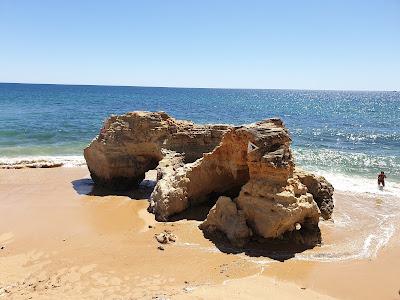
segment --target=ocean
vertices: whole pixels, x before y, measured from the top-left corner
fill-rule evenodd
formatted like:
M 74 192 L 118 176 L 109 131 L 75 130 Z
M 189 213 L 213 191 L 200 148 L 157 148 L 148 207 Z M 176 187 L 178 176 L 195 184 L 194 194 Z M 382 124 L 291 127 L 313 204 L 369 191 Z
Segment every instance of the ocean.
M 271 90 L 233 89 L 182 88 L 62 85 L 28 84 L 13 84 L 1 83 L 0 88 L 0 165 L 34 161 L 42 159 L 61 162 L 68 166 L 84 164 L 83 149 L 97 134 L 104 120 L 111 114 L 121 114 L 133 110 L 164 111 L 176 118 L 191 120 L 198 123 L 219 123 L 242 124 L 272 117 L 282 118 L 292 135 L 294 156 L 296 165 L 325 176 L 333 183 L 337 190 L 400 195 L 400 92 L 354 91 Z M 377 189 L 376 176 L 382 169 L 387 175 L 387 185 L 383 191 Z

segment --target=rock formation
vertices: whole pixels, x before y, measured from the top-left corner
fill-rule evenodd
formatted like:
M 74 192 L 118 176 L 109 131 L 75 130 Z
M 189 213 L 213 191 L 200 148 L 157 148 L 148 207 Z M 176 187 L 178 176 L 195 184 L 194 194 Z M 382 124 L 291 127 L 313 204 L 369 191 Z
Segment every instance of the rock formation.
M 321 209 L 325 218 L 330 217 L 333 206 L 332 199 L 333 188 L 325 179 L 302 171 L 295 171 L 290 146 L 290 136 L 280 119 L 270 119 L 243 126 L 215 125 L 196 125 L 187 121 L 179 121 L 169 117 L 166 113 L 134 112 L 119 116 L 112 116 L 106 122 L 99 135 L 84 151 L 85 158 L 92 177 L 96 184 L 116 189 L 128 188 L 138 184 L 143 180 L 146 171 L 156 168 L 158 181 L 150 198 L 149 211 L 155 214 L 157 220 L 166 221 L 172 216 L 200 203 L 219 198 L 200 227 L 206 233 L 223 232 L 234 245 L 243 246 L 252 235 L 267 238 L 275 238 L 304 227 L 313 231 L 317 229 Z
M 166 149 L 184 154 L 184 162 L 191 162 L 201 157 L 205 153 L 213 150 L 219 143 L 228 126 L 222 125 L 197 125 L 187 121 L 178 121 L 170 117 L 164 112 L 133 112 L 118 116 L 111 116 L 105 123 L 99 134 L 83 152 L 92 178 L 97 185 L 103 186 L 113 189 L 128 189 L 140 183 L 143 179 L 146 171 L 156 168 L 160 160 L 165 156 L 162 149 Z
M 321 212 L 321 216 L 325 219 L 330 219 L 333 212 L 334 205 L 333 200 L 333 196 L 334 188 L 325 178 L 321 176 L 317 176 L 311 173 L 302 170 L 296 169 L 293 177 L 297 177 L 301 183 L 307 187 L 308 192 L 312 194 L 314 200 L 317 204 Z
M 252 235 L 252 231 L 248 226 L 246 222 L 246 217 L 243 210 L 238 210 L 236 203 L 234 203 L 230 197 L 222 196 L 218 198 L 216 203 L 210 211 L 206 220 L 198 227 L 201 229 L 212 235 L 217 232 L 221 232 L 225 233 L 228 239 L 236 246 L 242 247 L 249 240 Z

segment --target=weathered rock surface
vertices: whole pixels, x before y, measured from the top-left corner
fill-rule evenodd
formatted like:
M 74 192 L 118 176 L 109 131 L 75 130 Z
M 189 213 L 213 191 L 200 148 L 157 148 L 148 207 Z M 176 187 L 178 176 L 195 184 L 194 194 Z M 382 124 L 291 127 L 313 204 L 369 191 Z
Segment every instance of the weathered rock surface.
M 244 214 L 249 230 L 259 236 L 266 238 L 277 238 L 286 232 L 296 230 L 296 224 L 302 224 L 310 228 L 317 228 L 319 219 L 319 210 L 311 194 L 307 193 L 307 188 L 297 179 L 293 177 L 294 166 L 290 149 L 290 138 L 287 131 L 280 120 L 272 119 L 230 130 L 224 136 L 219 146 L 211 153 L 205 156 L 209 159 L 213 158 L 218 161 L 214 154 L 220 149 L 224 149 L 223 156 L 229 160 L 230 169 L 240 168 L 245 174 L 247 170 L 246 183 L 240 183 L 241 187 L 239 195 L 233 201 L 240 215 Z M 205 224 L 219 224 L 215 221 L 215 216 L 208 216 Z M 256 146 L 255 150 L 249 152 L 248 145 L 249 141 Z M 227 234 L 232 243 L 236 242 Z M 213 228 L 208 225 L 201 228 Z M 235 159 L 230 158 L 233 154 Z
M 213 234 L 217 231 L 225 233 L 228 239 L 236 246 L 242 247 L 250 238 L 252 234 L 251 229 L 247 226 L 246 222 L 246 218 L 243 211 L 238 209 L 235 203 L 228 197 L 222 196 L 218 198 L 216 203 L 210 211 L 208 215 L 206 220 L 198 227 L 208 233 Z
M 280 119 L 270 119 L 243 126 L 215 125 L 196 125 L 190 122 L 175 120 L 164 113 L 134 112 L 119 116 L 114 116 L 108 119 L 99 135 L 83 152 L 93 179 L 98 184 L 113 188 L 129 188 L 141 182 L 146 171 L 156 168 L 158 181 L 150 197 L 149 211 L 155 214 L 157 220 L 166 221 L 172 216 L 200 203 L 219 198 L 200 228 L 207 233 L 222 232 L 235 246 L 242 246 L 253 235 L 265 238 L 277 238 L 288 232 L 295 232 L 299 227 L 317 231 L 320 212 L 318 205 L 325 216 L 331 215 L 333 187 L 323 178 L 295 170 L 290 147 L 291 140 L 289 134 Z
M 128 189 L 142 181 L 146 171 L 156 168 L 160 160 L 164 157 L 163 149 L 184 153 L 184 162 L 190 162 L 202 157 L 203 153 L 212 151 L 219 143 L 228 126 L 222 125 L 197 125 L 187 121 L 177 121 L 163 112 L 133 112 L 118 116 L 111 116 L 105 123 L 99 134 L 83 152 L 92 178 L 97 185 L 103 186 L 113 189 Z
M 277 119 L 272 119 L 244 126 L 232 127 L 225 133 L 219 145 L 211 153 L 205 153 L 203 157 L 192 163 L 183 164 L 183 158 L 175 153 L 169 153 L 159 166 L 158 173 L 162 175 L 151 196 L 150 209 L 156 216 L 156 220 L 167 220 L 169 216 L 182 211 L 191 206 L 205 201 L 213 196 L 224 195 L 235 197 L 239 194 L 241 188 L 251 178 L 255 180 L 263 178 L 264 174 L 268 174 L 268 180 L 273 185 L 283 185 L 293 171 L 293 164 L 291 160 L 291 153 L 289 148 L 290 138 L 281 121 Z M 249 152 L 249 142 L 259 148 Z
M 321 176 L 317 176 L 311 173 L 299 169 L 295 169 L 294 177 L 297 177 L 301 183 L 307 187 L 309 193 L 311 193 L 321 212 L 321 216 L 325 219 L 330 219 L 333 212 L 334 207 L 333 196 L 334 188 L 325 178 Z
M 169 231 L 166 230 L 163 232 L 155 235 L 155 239 L 160 243 L 163 244 L 167 244 L 172 243 L 176 241 L 176 236 L 172 233 Z
M 319 210 L 311 194 L 307 193 L 307 188 L 296 179 L 290 178 L 285 186 L 277 188 L 265 181 L 257 180 L 251 180 L 243 187 L 239 196 L 236 201 L 238 208 L 244 211 L 249 225 L 255 234 L 265 238 L 275 238 L 280 236 L 286 232 L 296 230 L 296 223 L 311 228 L 317 228 L 319 220 Z

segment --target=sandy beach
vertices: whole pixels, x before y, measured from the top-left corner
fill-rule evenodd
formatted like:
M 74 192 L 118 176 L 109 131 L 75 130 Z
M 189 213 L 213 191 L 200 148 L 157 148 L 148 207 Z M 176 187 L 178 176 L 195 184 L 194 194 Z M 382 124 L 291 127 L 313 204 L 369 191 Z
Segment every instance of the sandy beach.
M 0 299 L 199 300 L 312 300 L 316 299 L 365 300 L 400 300 L 400 0 L 330 1 L 18 1 L 0 1 Z
M 346 226 L 346 215 L 354 221 L 363 212 L 351 206 L 354 195 L 336 192 L 335 224 L 329 221 L 321 222 L 323 245 L 283 259 L 244 251 L 236 254 L 220 250 L 210 241 L 206 239 L 198 228 L 200 220 L 181 218 L 174 222 L 162 223 L 156 222 L 153 215 L 147 212 L 147 199 L 152 187 L 141 186 L 138 190 L 122 195 L 107 195 L 101 191 L 94 190 L 86 167 L 63 168 L 0 170 L 0 298 L 23 299 L 241 299 L 400 299 L 399 288 L 400 262 L 398 258 L 400 247 L 397 215 L 392 219 L 389 239 L 384 243 L 371 241 L 364 252 L 358 250 L 367 244 L 362 236 L 382 225 L 379 221 L 350 228 Z M 170 231 L 177 236 L 176 242 L 164 246 L 164 251 L 153 236 L 166 230 Z M 374 199 L 368 202 L 377 213 L 385 204 L 397 200 L 389 198 Z

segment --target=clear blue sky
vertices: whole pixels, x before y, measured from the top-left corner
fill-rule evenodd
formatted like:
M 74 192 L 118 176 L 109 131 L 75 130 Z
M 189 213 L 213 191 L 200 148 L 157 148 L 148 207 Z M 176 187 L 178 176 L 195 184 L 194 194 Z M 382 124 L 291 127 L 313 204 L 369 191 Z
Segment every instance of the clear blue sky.
M 200 0 L 84 1 L 0 0 L 0 82 L 19 82 L 162 86 L 250 88 L 336 89 L 365 90 L 400 90 L 400 0 L 362 1 L 250 1 Z

